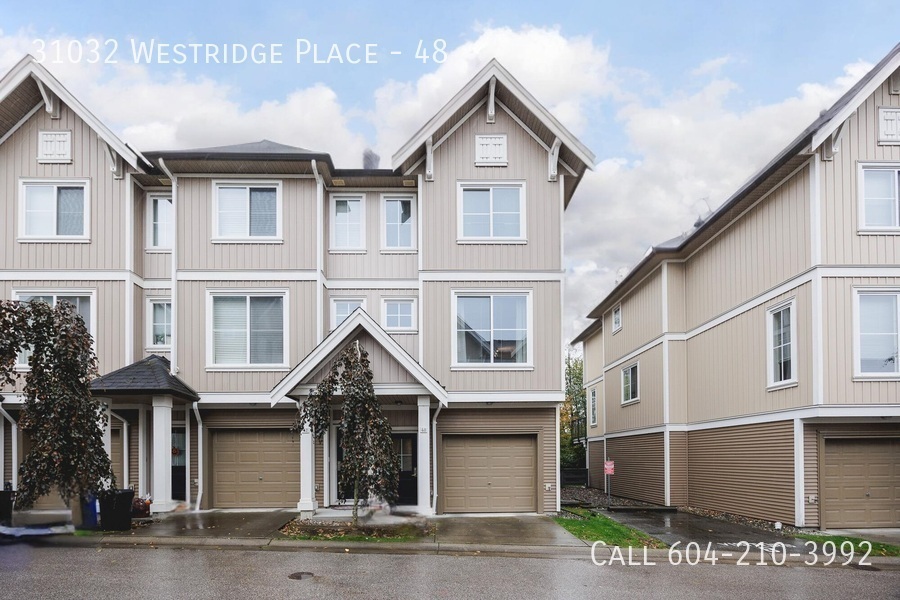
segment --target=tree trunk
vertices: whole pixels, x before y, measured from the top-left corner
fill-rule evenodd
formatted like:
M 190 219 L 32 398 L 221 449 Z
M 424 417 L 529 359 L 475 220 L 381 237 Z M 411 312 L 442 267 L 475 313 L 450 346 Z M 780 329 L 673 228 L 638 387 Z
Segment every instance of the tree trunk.
M 358 478 L 354 478 L 354 491 L 353 506 L 352 517 L 353 527 L 355 530 L 358 526 Z

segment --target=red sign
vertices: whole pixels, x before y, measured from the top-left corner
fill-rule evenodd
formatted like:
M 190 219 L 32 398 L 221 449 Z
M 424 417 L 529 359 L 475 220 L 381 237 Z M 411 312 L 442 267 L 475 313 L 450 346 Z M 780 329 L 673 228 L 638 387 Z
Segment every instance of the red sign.
M 604 464 L 604 474 L 607 475 L 613 475 L 615 471 L 615 465 L 614 461 L 605 461 Z

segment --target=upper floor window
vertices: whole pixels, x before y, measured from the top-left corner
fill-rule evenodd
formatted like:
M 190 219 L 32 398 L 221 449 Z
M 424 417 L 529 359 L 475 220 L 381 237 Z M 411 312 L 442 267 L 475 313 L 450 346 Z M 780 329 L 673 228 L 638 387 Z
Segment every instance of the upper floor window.
M 148 238 L 149 242 L 148 247 L 155 249 L 171 249 L 173 233 L 172 204 L 171 198 L 165 197 L 150 197 L 148 203 Z
M 350 316 L 356 309 L 361 307 L 365 310 L 365 300 L 358 298 L 332 298 L 332 320 L 331 329 L 334 329 Z
M 207 341 L 210 349 L 209 364 L 213 366 L 236 367 L 284 367 L 287 353 L 284 331 L 286 319 L 286 292 L 274 293 L 268 291 L 242 294 L 227 292 L 210 294 L 210 322 L 211 340 Z
M 490 365 L 517 366 L 531 366 L 531 349 L 529 343 L 531 336 L 531 295 L 527 292 L 506 292 L 486 293 L 465 291 L 455 293 L 455 318 L 454 353 L 456 366 Z
M 458 240 L 462 242 L 525 242 L 525 183 L 498 183 L 468 182 L 459 184 Z
M 277 182 L 230 182 L 214 181 L 215 205 L 213 241 L 230 241 L 261 242 L 280 241 L 282 233 L 281 212 L 281 185 Z
M 621 404 L 639 401 L 639 389 L 638 362 L 622 369 L 622 395 Z
M 507 134 L 479 134 L 475 136 L 475 162 L 476 166 L 507 166 L 508 162 L 507 155 Z
M 898 362 L 898 347 L 900 343 L 900 328 L 898 324 L 900 317 L 900 291 L 892 290 L 885 291 L 873 290 L 869 291 L 859 291 L 857 295 L 858 307 L 857 367 L 859 375 L 873 375 L 895 377 L 900 373 Z
M 171 301 L 167 299 L 150 300 L 148 321 L 149 327 L 149 347 L 171 347 L 172 332 Z
M 769 354 L 768 365 L 768 386 L 776 386 L 796 382 L 795 363 L 794 357 L 795 351 L 795 332 L 794 301 L 774 307 L 768 311 L 767 333 Z
M 365 205 L 363 196 L 342 196 L 332 196 L 331 225 L 331 250 L 365 251 Z
M 597 395 L 597 389 L 592 389 L 590 393 L 590 425 L 595 427 L 598 423 Z
M 38 154 L 37 159 L 39 163 L 68 163 L 72 162 L 71 143 L 72 131 L 40 131 L 38 134 Z
M 386 330 L 412 330 L 416 328 L 415 319 L 415 301 L 411 299 L 386 298 L 383 302 L 384 326 Z
M 88 331 L 94 336 L 95 332 L 93 327 L 92 310 L 92 294 L 88 292 L 74 291 L 46 292 L 19 292 L 15 294 L 16 299 L 23 302 L 44 302 L 54 307 L 58 302 L 67 302 L 74 305 L 76 311 L 82 318 Z M 19 366 L 27 366 L 30 351 L 24 351 L 19 354 L 17 362 Z
M 617 305 L 613 310 L 612 315 L 612 332 L 614 333 L 618 331 L 622 328 L 622 312 L 621 305 Z
M 20 238 L 29 241 L 63 241 L 88 239 L 88 183 L 84 181 L 43 181 L 29 180 L 21 182 L 20 199 Z
M 409 196 L 384 196 L 384 248 L 388 250 L 412 250 L 415 246 L 414 237 L 415 207 L 414 199 Z
M 860 221 L 862 229 L 900 229 L 900 183 L 900 166 L 882 167 L 867 166 L 862 168 L 861 207 Z

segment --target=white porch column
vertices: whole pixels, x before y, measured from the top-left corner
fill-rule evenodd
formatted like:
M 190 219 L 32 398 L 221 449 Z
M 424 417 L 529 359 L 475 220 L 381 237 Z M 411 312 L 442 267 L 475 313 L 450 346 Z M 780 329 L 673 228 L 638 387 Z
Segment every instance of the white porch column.
M 151 509 L 153 513 L 173 511 L 176 503 L 172 501 L 171 464 L 172 432 L 172 412 L 173 402 L 171 396 L 153 396 L 152 401 L 152 423 L 153 427 L 152 436 L 152 483 L 151 492 L 152 500 Z
M 305 428 L 300 435 L 300 498 L 296 508 L 301 512 L 301 516 L 312 516 L 316 511 L 318 507 L 314 492 L 315 469 L 314 442 L 312 434 L 308 428 Z
M 432 514 L 430 493 L 431 465 L 430 414 L 431 397 L 427 396 L 418 396 L 417 457 L 417 512 L 424 515 Z

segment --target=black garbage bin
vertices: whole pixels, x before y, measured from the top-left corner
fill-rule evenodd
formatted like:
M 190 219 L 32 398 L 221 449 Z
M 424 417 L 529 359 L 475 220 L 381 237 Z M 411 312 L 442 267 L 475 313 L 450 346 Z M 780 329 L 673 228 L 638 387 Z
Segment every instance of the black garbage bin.
M 131 520 L 132 502 L 134 495 L 134 490 L 128 489 L 118 489 L 100 493 L 100 525 L 103 530 L 112 531 L 126 531 L 131 529 Z
M 16 492 L 5 490 L 0 492 L 0 525 L 8 526 L 11 525 L 12 511 Z

